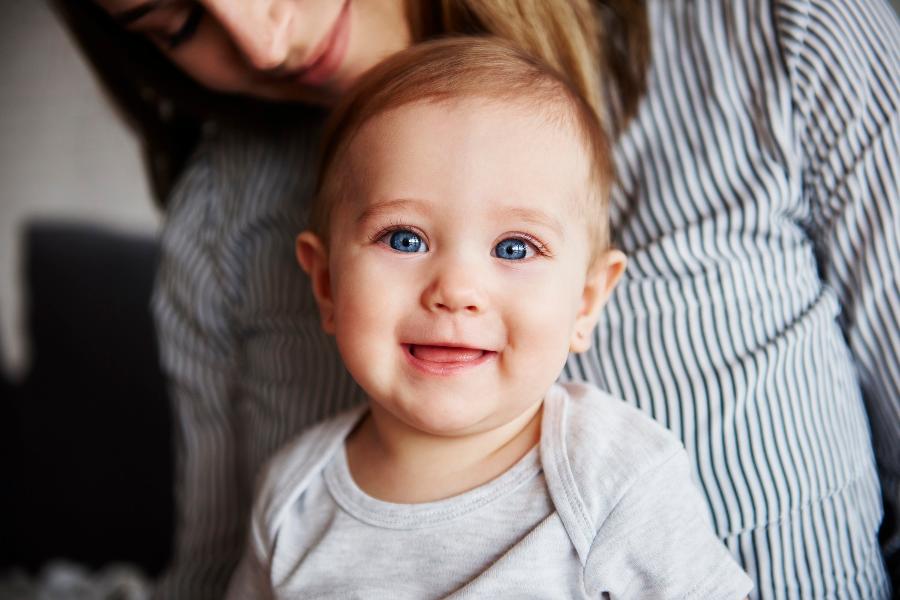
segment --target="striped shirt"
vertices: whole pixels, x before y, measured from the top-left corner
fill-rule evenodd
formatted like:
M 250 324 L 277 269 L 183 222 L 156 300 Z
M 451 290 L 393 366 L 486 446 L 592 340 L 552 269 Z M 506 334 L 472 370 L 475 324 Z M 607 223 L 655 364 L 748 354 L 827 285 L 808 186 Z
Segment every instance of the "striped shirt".
M 562 377 L 589 380 L 648 413 L 684 440 L 718 535 L 756 582 L 753 598 L 886 598 L 890 595 L 877 539 L 883 501 L 900 508 L 900 195 L 898 171 L 900 140 L 900 26 L 884 0 L 649 0 L 653 57 L 648 94 L 615 148 L 620 183 L 613 196 L 612 219 L 617 245 L 631 257 L 628 272 L 602 315 L 591 351 L 570 358 Z M 322 334 L 311 293 L 293 257 L 293 238 L 304 226 L 304 206 L 313 184 L 314 136 L 310 129 L 278 133 L 222 131 L 203 142 L 172 200 L 163 236 L 163 259 L 154 301 L 164 368 L 169 377 L 180 442 L 177 489 L 180 513 L 175 565 L 161 585 L 160 598 L 220 598 L 241 550 L 255 475 L 264 459 L 301 428 L 362 399 L 341 365 L 333 343 Z M 890 532 L 885 552 L 898 552 L 897 532 Z

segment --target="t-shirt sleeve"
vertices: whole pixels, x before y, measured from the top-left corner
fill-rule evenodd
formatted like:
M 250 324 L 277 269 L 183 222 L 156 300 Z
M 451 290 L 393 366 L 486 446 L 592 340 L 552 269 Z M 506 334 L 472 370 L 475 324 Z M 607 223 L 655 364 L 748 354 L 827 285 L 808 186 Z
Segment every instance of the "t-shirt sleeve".
M 661 599 L 677 598 L 690 599 L 744 599 L 752 587 L 751 580 L 741 569 L 718 538 L 713 533 L 705 505 L 699 492 L 692 482 L 686 453 L 680 448 L 636 479 L 600 526 L 591 547 L 585 566 L 585 585 L 591 597 L 615 600 L 624 598 Z

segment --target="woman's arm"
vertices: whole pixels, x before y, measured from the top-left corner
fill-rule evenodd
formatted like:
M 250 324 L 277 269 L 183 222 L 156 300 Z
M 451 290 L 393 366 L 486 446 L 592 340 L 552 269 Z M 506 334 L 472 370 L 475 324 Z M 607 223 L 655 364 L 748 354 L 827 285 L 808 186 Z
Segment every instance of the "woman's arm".
M 157 591 L 156 598 L 219 598 L 240 555 L 246 511 L 241 501 L 233 400 L 237 392 L 238 380 L 239 341 L 236 324 L 237 302 L 233 281 L 222 263 L 227 233 L 220 207 L 226 201 L 209 156 L 201 152 L 195 157 L 172 198 L 161 238 L 161 260 L 154 294 L 153 305 L 163 371 L 167 377 L 176 443 L 176 467 L 175 474 L 176 516 L 175 556 Z
M 820 274 L 827 286 L 837 295 L 842 309 L 840 323 L 854 358 L 869 417 L 886 505 L 897 515 L 900 508 L 900 314 L 900 116 L 900 28 L 892 8 L 882 0 L 851 0 L 843 2 L 779 2 L 776 13 L 784 54 L 793 85 L 793 98 L 799 119 L 795 121 L 803 172 L 803 193 L 811 211 L 810 227 L 816 243 Z M 885 548 L 886 557 L 900 549 L 900 536 L 894 530 Z
M 164 369 L 167 374 L 180 446 L 176 485 L 179 517 L 176 560 L 163 583 L 159 598 L 221 598 L 230 576 L 241 555 L 257 471 L 275 450 L 305 427 L 358 401 L 358 390 L 343 367 L 332 341 L 323 333 L 309 285 L 294 256 L 294 238 L 305 226 L 306 201 L 311 193 L 315 141 L 310 135 L 313 124 L 285 122 L 277 131 L 225 129 L 203 143 L 181 181 L 168 211 L 163 238 L 163 254 L 154 305 Z
M 276 596 L 263 561 L 257 554 L 254 546 L 251 542 L 233 576 L 227 589 L 226 600 L 273 600 Z

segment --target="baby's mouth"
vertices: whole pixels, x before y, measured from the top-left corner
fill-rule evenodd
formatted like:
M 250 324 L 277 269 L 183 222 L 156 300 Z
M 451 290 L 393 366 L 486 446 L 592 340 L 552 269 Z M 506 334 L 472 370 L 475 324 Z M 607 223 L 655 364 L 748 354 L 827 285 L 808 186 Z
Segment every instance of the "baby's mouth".
M 410 364 L 423 373 L 440 376 L 449 376 L 466 372 L 486 363 L 498 355 L 496 351 L 468 347 L 421 344 L 406 344 L 406 354 Z
M 485 355 L 486 351 L 482 349 L 461 347 L 409 344 L 409 351 L 412 356 L 422 361 L 443 364 L 455 364 L 468 363 L 480 359 Z

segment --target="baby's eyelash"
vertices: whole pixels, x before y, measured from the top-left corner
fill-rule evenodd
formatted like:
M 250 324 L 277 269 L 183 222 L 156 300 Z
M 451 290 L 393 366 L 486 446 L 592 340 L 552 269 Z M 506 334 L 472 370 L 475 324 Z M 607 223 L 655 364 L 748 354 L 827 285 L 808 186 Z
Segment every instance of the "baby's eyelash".
M 503 236 L 504 239 L 509 238 L 519 238 L 531 244 L 541 256 L 550 257 L 552 256 L 552 251 L 547 245 L 537 238 L 528 234 L 521 232 L 513 232 Z
M 388 225 L 375 230 L 375 233 L 369 236 L 369 242 L 373 243 L 378 241 L 388 234 L 398 231 L 408 230 L 421 235 L 419 231 L 416 227 L 400 221 L 391 221 Z
M 397 231 L 410 231 L 417 234 L 424 240 L 425 236 L 418 228 L 408 223 L 399 221 L 391 221 L 388 225 L 375 229 L 373 233 L 369 235 L 369 243 L 375 243 L 382 239 L 386 236 Z M 550 247 L 539 239 L 529 234 L 522 232 L 511 232 L 501 236 L 501 239 L 507 239 L 512 238 L 521 239 L 529 244 L 534 248 L 538 255 L 545 257 L 552 257 L 553 253 Z

